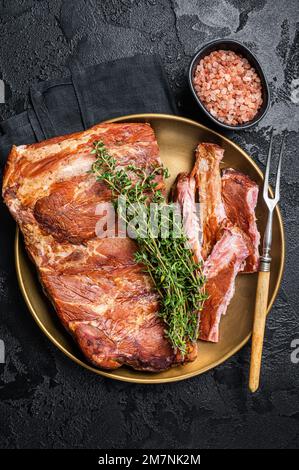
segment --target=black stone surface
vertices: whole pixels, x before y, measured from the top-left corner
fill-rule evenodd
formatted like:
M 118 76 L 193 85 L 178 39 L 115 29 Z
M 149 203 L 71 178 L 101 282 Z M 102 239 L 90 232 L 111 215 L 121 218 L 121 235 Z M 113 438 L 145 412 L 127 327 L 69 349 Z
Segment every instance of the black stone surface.
M 264 364 L 261 390 L 254 396 L 247 391 L 247 379 L 249 360 L 249 346 L 245 348 L 221 366 L 201 376 L 183 382 L 166 385 L 143 386 L 113 381 L 91 374 L 70 361 L 45 338 L 29 314 L 19 291 L 14 268 L 13 244 L 15 226 L 6 209 L 1 207 L 0 295 L 1 299 L 0 336 L 6 347 L 6 363 L 0 366 L 0 448 L 7 448 L 292 448 L 299 448 L 299 365 L 291 362 L 291 341 L 299 337 L 298 313 L 299 295 L 297 272 L 299 263 L 298 248 L 299 211 L 298 164 L 299 77 L 298 48 L 298 0 L 85 0 L 1 0 L 0 5 L 0 76 L 7 85 L 6 104 L 0 104 L 0 118 L 4 119 L 25 109 L 29 84 L 36 81 L 65 75 L 69 64 L 76 58 L 87 65 L 139 53 L 160 53 L 183 115 L 202 120 L 187 88 L 185 71 L 192 55 L 204 42 L 220 37 L 240 39 L 255 52 L 264 66 L 272 91 L 272 109 L 257 128 L 240 133 L 231 134 L 231 138 L 245 149 L 264 170 L 269 129 L 272 124 L 277 135 L 286 129 L 287 137 L 281 190 L 282 196 L 281 207 L 285 222 L 287 241 L 287 262 L 281 289 L 268 323 L 264 348 Z

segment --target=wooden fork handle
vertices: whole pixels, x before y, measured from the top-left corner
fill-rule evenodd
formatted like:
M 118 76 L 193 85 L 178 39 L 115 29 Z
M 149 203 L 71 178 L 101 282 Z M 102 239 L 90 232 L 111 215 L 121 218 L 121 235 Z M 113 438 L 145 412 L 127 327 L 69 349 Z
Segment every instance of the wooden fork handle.
M 250 391 L 254 393 L 258 389 L 259 385 L 261 364 L 263 344 L 265 328 L 267 310 L 270 275 L 270 271 L 266 272 L 259 272 L 257 286 L 254 319 L 252 340 L 251 357 L 250 369 L 249 386 Z

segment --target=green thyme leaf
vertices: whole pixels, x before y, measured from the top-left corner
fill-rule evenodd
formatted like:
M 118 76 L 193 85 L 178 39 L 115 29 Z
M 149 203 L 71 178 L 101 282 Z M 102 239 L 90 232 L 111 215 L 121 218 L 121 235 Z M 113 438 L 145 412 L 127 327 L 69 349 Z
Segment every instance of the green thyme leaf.
M 143 264 L 145 269 L 150 275 L 160 296 L 160 308 L 159 315 L 166 325 L 165 334 L 171 343 L 175 351 L 179 351 L 183 356 L 188 352 L 188 343 L 196 341 L 198 335 L 199 321 L 199 314 L 207 297 L 204 291 L 205 278 L 202 272 L 202 266 L 194 261 L 192 253 L 187 247 L 187 240 L 182 230 L 179 237 L 173 235 L 177 227 L 175 223 L 174 210 L 168 203 L 162 191 L 157 189 L 159 179 L 169 177 L 167 168 L 158 165 L 147 169 L 139 168 L 135 164 L 130 164 L 124 167 L 118 166 L 116 159 L 109 154 L 103 142 L 95 141 L 92 153 L 96 154 L 96 159 L 92 166 L 91 172 L 95 175 L 97 180 L 105 182 L 112 192 L 114 203 L 120 217 L 129 225 L 138 209 L 146 211 L 147 226 L 145 231 L 141 224 L 135 228 L 138 250 L 135 255 L 136 262 Z M 143 205 L 151 201 L 168 207 L 167 217 L 158 217 L 158 237 L 153 236 L 151 225 L 150 210 L 149 204 Z M 126 210 L 119 210 L 116 198 L 121 195 L 126 197 Z M 161 229 L 165 228 L 167 222 L 169 230 L 169 235 L 166 239 L 161 236 Z

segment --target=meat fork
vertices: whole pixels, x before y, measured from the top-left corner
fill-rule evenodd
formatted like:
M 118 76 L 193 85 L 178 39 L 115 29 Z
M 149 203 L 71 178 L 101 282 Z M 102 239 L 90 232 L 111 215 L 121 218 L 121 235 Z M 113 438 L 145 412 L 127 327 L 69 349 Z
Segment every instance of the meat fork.
M 260 259 L 255 308 L 253 328 L 251 356 L 249 384 L 249 389 L 253 392 L 257 391 L 259 385 L 261 364 L 263 344 L 265 328 L 269 289 L 270 275 L 271 255 L 270 257 L 272 238 L 272 232 L 273 212 L 280 198 L 280 187 L 281 165 L 285 136 L 284 134 L 281 145 L 276 177 L 275 190 L 275 195 L 273 199 L 269 195 L 269 177 L 273 139 L 273 129 L 272 131 L 269 148 L 264 181 L 263 194 L 263 198 L 268 208 L 268 218 L 263 240 L 262 255 Z

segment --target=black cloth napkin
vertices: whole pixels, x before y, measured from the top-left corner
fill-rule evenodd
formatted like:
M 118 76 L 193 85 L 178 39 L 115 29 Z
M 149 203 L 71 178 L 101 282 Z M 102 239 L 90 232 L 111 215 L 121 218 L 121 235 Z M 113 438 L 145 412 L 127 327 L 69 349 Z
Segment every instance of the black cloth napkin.
M 177 108 L 159 57 L 154 55 L 148 56 L 138 55 L 133 57 L 121 59 L 84 68 L 77 64 L 73 66 L 69 77 L 41 82 L 30 88 L 30 107 L 22 113 L 0 123 L 0 162 L 2 167 L 5 162 L 12 145 L 28 144 L 56 136 L 84 130 L 97 123 L 117 116 L 142 113 L 158 113 L 177 114 Z

